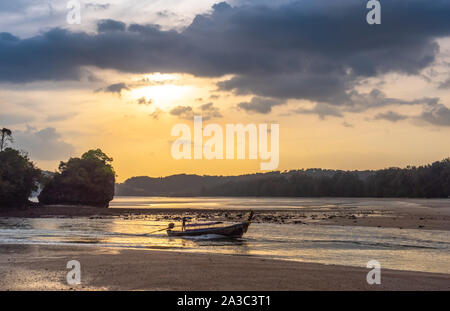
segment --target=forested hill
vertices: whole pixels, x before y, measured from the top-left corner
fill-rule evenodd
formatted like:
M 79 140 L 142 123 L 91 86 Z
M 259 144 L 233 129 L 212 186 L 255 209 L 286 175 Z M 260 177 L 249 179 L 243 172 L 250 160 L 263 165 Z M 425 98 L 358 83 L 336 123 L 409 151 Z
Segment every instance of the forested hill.
M 318 197 L 402 197 L 445 198 L 450 197 L 450 157 L 441 161 L 424 166 L 401 168 L 391 168 L 374 171 L 351 171 L 312 169 L 233 176 L 205 176 L 181 174 L 158 178 L 153 178 L 145 176 L 131 178 L 120 184 L 116 184 L 116 195 L 130 196 L 283 196 Z

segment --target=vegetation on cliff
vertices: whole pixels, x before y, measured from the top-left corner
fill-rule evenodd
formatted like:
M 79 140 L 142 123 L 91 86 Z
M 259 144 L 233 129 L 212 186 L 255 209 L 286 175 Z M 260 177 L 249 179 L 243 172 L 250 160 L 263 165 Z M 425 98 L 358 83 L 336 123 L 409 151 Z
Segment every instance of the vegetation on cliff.
M 0 152 L 0 207 L 20 207 L 26 205 L 29 197 L 33 191 L 37 190 L 41 176 L 41 171 L 31 162 L 26 154 L 10 148 L 6 148 Z
M 49 204 L 92 205 L 90 206 L 108 207 L 114 195 L 115 173 L 111 163 L 113 159 L 109 157 L 99 149 L 94 150 L 90 150 L 82 155 L 81 158 L 71 158 L 66 162 L 61 162 L 59 166 L 59 171 L 55 174 L 46 182 L 42 191 L 38 197 L 40 203 Z
M 374 171 L 349 171 L 314 169 L 286 171 L 236 176 L 209 176 L 187 175 L 175 175 L 162 178 L 138 177 L 133 177 L 120 184 L 116 185 L 117 195 L 134 195 L 201 196 L 281 196 L 314 197 L 400 197 L 423 198 L 446 198 L 450 196 L 450 157 L 425 166 L 400 168 L 390 168 Z

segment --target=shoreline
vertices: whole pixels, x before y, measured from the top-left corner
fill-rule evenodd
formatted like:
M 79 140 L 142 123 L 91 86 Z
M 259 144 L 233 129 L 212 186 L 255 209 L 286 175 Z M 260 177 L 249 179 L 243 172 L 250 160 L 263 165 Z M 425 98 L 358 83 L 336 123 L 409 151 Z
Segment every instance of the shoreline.
M 311 207 L 282 209 L 263 209 L 251 208 L 255 212 L 254 223 L 269 223 L 303 225 L 323 225 L 356 226 L 409 229 L 442 230 L 450 231 L 450 207 L 428 208 L 387 208 L 383 206 L 370 207 L 364 206 L 357 207 L 351 206 L 344 206 L 340 207 Z M 0 218 L 45 218 L 60 217 L 71 218 L 78 217 L 99 218 L 118 217 L 124 219 L 147 219 L 180 222 L 182 217 L 188 217 L 196 221 L 225 221 L 236 222 L 246 218 L 247 210 L 227 209 L 166 208 L 104 208 L 85 206 L 61 205 L 48 206 L 42 205 L 23 208 L 0 209 Z
M 450 290 L 450 274 L 445 274 L 381 269 L 381 285 L 368 285 L 365 278 L 370 268 L 342 266 L 268 259 L 249 256 L 238 256 L 219 254 L 204 254 L 157 250 L 122 250 L 98 247 L 94 248 L 87 246 L 67 246 L 2 244 L 0 250 L 0 290 L 279 290 L 283 291 L 290 290 Z M 66 275 L 69 270 L 66 267 L 67 261 L 77 259 L 81 265 L 81 285 L 66 285 Z

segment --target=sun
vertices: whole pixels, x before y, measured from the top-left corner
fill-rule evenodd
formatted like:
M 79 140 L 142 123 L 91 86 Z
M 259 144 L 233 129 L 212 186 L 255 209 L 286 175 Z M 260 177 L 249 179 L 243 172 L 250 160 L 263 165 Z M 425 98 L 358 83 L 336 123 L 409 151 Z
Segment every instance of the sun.
M 146 75 L 138 81 L 137 86 L 131 90 L 129 95 L 132 99 L 137 100 L 144 97 L 147 101 L 151 100 L 153 108 L 167 109 L 167 108 L 183 104 L 183 99 L 187 98 L 192 89 L 190 86 L 182 84 L 179 76 L 175 75 L 157 73 Z

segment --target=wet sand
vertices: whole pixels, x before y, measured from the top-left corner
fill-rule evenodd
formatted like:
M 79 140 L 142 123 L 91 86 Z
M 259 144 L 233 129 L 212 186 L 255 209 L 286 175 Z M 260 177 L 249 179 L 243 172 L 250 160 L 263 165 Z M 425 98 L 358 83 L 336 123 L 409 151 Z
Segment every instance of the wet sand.
M 351 267 L 261 259 L 256 257 L 183 253 L 149 250 L 125 250 L 84 246 L 10 245 L 0 245 L 0 290 L 262 290 L 416 290 L 450 290 L 450 274 L 442 274 L 389 270 L 381 270 L 381 285 L 368 285 L 366 281 L 367 268 Z M 81 285 L 67 285 L 66 274 L 70 270 L 66 268 L 67 261 L 76 259 L 81 263 Z
M 433 200 L 427 201 L 429 206 L 414 207 L 410 206 L 394 207 L 387 205 L 383 205 L 383 200 L 379 199 L 376 206 L 363 206 L 315 207 L 314 206 L 298 209 L 253 209 L 255 212 L 254 223 L 270 223 L 308 225 L 332 225 L 411 229 L 442 230 L 450 230 L 450 199 L 448 206 L 433 206 Z M 240 221 L 248 216 L 246 211 L 240 210 L 171 208 L 172 209 L 156 208 L 100 208 L 85 206 L 41 206 L 19 209 L 0 209 L 0 217 L 44 218 L 49 217 L 86 217 L 95 218 L 118 217 L 124 219 L 147 219 L 180 222 L 182 217 L 189 217 L 193 220 L 206 221 L 212 220 L 217 221 Z

